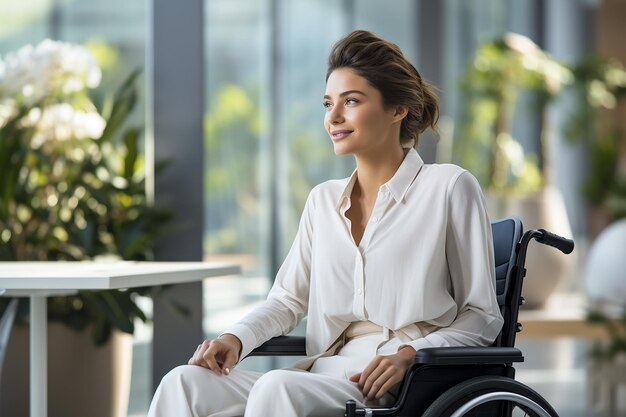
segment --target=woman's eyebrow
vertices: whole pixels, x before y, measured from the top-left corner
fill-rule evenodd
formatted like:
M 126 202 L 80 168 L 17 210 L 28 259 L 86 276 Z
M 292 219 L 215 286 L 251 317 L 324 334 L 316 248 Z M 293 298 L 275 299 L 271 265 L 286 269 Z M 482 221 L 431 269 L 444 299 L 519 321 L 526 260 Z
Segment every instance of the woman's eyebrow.
M 343 97 L 347 95 L 355 94 L 359 94 L 364 96 L 368 96 L 365 93 L 359 90 L 348 90 L 339 94 L 340 97 Z M 324 95 L 324 99 L 329 99 L 332 98 L 328 95 Z

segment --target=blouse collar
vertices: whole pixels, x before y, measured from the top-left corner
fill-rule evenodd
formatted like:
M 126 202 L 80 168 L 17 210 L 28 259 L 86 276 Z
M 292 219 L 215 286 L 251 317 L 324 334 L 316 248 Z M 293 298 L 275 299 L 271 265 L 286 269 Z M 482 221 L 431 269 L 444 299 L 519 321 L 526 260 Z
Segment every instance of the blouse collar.
M 424 164 L 422 159 L 413 147 L 407 153 L 403 161 L 392 178 L 380 187 L 381 190 L 388 190 L 398 204 L 404 199 L 408 190 Z M 350 198 L 353 187 L 357 177 L 357 170 L 355 169 L 349 179 L 340 197 L 336 207 L 338 211 L 346 199 Z

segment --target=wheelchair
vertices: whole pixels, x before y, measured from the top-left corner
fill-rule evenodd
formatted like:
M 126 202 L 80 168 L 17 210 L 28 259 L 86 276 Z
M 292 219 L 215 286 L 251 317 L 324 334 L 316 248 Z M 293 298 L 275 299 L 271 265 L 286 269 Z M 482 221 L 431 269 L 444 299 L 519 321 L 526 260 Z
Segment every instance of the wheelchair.
M 432 417 L 510 417 L 519 415 L 537 417 L 558 417 L 557 413 L 542 396 L 529 387 L 515 380 L 515 370 L 513 364 L 525 361 L 522 352 L 514 346 L 516 334 L 522 330 L 522 325 L 517 321 L 519 308 L 524 302 L 521 292 L 524 277 L 526 273 L 525 262 L 528 244 L 532 240 L 555 247 L 567 255 L 574 249 L 574 242 L 542 229 L 523 232 L 522 221 L 516 217 L 508 217 L 491 223 L 494 246 L 497 300 L 504 318 L 503 329 L 490 347 L 451 347 L 427 348 L 417 351 L 415 362 L 407 372 L 400 386 L 395 404 L 391 407 L 357 408 L 355 400 L 347 400 L 345 417 L 367 416 Z M 281 336 L 270 340 L 252 352 L 250 356 L 306 356 L 305 337 Z

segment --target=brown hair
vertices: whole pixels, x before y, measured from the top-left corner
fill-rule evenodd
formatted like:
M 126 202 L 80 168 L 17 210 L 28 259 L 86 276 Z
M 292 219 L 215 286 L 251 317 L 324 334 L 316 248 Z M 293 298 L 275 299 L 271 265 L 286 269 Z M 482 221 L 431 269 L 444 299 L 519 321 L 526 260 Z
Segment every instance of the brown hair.
M 370 32 L 362 30 L 355 30 L 338 41 L 333 47 L 329 56 L 326 81 L 334 70 L 341 68 L 350 68 L 365 79 L 382 94 L 384 107 L 399 105 L 408 106 L 408 115 L 402 120 L 400 136 L 400 141 L 403 145 L 413 142 L 416 146 L 420 135 L 426 128 L 431 127 L 434 131 L 439 115 L 439 100 L 433 91 L 434 87 L 423 79 L 415 67 L 404 55 L 397 45 L 385 40 Z

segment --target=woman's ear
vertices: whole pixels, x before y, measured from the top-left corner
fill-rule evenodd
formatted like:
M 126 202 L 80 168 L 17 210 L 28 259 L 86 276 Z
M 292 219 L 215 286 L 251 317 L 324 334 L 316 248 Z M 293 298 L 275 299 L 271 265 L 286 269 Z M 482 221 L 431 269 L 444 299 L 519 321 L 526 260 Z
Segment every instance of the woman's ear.
M 407 116 L 408 112 L 408 106 L 402 105 L 398 105 L 400 106 L 395 106 L 394 116 L 394 122 L 400 122 Z

